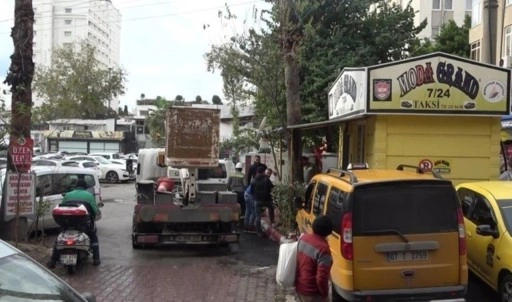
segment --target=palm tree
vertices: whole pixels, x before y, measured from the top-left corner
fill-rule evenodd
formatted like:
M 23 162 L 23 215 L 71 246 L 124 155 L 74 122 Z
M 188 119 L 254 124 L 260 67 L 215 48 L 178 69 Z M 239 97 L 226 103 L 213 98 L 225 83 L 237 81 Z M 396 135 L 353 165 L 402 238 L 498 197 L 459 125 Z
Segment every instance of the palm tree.
M 165 125 L 166 115 L 167 109 L 171 106 L 171 102 L 161 97 L 157 97 L 155 102 L 156 110 L 152 110 L 148 115 L 145 120 L 145 124 L 148 130 L 151 137 L 152 143 L 157 146 L 163 146 L 165 142 L 165 131 L 166 133 Z

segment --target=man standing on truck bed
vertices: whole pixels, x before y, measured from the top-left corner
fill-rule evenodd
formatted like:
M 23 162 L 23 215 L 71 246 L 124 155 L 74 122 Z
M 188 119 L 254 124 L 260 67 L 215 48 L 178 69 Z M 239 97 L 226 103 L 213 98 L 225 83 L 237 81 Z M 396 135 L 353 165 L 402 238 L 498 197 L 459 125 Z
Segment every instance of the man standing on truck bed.
M 263 171 L 264 171 L 268 168 L 267 167 L 265 164 L 261 163 L 261 158 L 259 155 L 255 155 L 254 158 L 254 163 L 251 165 L 247 174 L 247 184 L 250 184 L 253 178 L 256 176 L 258 167 L 263 167 Z
M 240 205 L 241 209 L 241 215 L 245 215 L 245 207 L 246 209 L 244 198 L 244 192 L 247 185 L 244 174 L 242 173 L 243 165 L 241 162 L 238 162 L 235 167 L 235 172 L 231 174 L 228 178 L 227 185 L 228 190 L 237 194 L 237 201 Z

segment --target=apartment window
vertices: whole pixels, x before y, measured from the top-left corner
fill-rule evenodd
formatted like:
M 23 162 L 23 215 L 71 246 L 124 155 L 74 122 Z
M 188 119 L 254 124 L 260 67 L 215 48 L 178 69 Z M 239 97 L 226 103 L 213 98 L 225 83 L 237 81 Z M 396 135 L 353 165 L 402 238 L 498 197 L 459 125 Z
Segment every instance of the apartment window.
M 505 50 L 505 56 L 512 56 L 512 26 L 508 26 L 505 30 L 504 44 Z
M 452 1 L 454 0 L 444 0 L 444 6 L 445 10 L 453 10 L 453 3 Z
M 507 6 L 512 4 L 512 0 L 506 0 L 506 4 Z
M 441 0 L 433 0 L 432 9 L 435 10 L 440 10 L 441 8 Z
M 63 22 L 67 25 L 70 25 L 72 22 L 72 20 L 65 20 L 65 22 Z
M 433 26 L 432 29 L 432 37 L 436 37 L 439 33 L 440 29 L 441 28 L 437 26 Z
M 472 27 L 479 25 L 481 22 L 481 16 L 482 12 L 481 5 L 481 0 L 473 0 L 472 3 L 472 11 L 471 15 Z
M 477 61 L 481 60 L 480 59 L 480 41 L 478 41 L 476 42 L 471 44 L 470 60 L 471 59 Z
M 71 31 L 65 31 L 64 34 L 64 36 L 69 37 L 71 36 Z
M 72 12 L 72 8 L 65 8 L 65 13 L 71 13 Z

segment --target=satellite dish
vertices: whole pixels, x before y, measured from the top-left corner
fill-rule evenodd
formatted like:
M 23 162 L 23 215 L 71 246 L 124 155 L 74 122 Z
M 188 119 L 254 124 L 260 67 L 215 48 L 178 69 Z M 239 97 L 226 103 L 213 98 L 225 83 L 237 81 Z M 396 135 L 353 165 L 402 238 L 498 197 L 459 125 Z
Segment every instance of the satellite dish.
M 258 129 L 260 130 L 258 131 L 263 131 L 265 130 L 266 122 L 267 117 L 265 116 L 262 120 L 260 124 Z

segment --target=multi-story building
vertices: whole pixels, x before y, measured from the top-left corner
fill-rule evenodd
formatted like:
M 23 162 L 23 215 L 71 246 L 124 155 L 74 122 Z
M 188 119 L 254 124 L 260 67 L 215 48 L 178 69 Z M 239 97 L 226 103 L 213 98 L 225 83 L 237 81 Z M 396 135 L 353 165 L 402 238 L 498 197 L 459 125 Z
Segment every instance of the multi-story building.
M 499 65 L 508 68 L 512 68 L 512 0 L 473 0 L 473 10 L 472 27 L 469 34 L 469 42 L 471 46 L 471 58 L 478 61 L 495 65 Z
M 35 13 L 34 36 L 33 46 L 34 50 L 34 62 L 38 65 L 50 66 L 52 62 L 52 54 L 55 49 L 68 45 L 74 42 L 86 39 L 93 43 L 97 49 L 97 59 L 103 68 L 117 68 L 120 64 L 120 47 L 121 15 L 119 10 L 115 8 L 110 0 L 93 0 L 89 1 L 77 0 L 34 0 L 33 5 Z M 117 111 L 119 103 L 118 99 L 110 100 L 110 107 Z M 41 105 L 41 100 L 34 98 L 35 105 Z
M 472 2 L 477 0 L 411 0 L 390 0 L 390 2 L 398 4 L 405 8 L 411 1 L 411 7 L 417 12 L 415 16 L 415 25 L 417 26 L 426 18 L 428 23 L 426 27 L 418 36 L 420 38 L 426 38 L 433 39 L 439 32 L 442 26 L 450 20 L 454 20 L 459 26 L 462 25 L 466 15 L 471 15 L 472 11 Z

